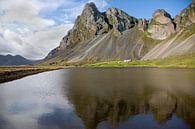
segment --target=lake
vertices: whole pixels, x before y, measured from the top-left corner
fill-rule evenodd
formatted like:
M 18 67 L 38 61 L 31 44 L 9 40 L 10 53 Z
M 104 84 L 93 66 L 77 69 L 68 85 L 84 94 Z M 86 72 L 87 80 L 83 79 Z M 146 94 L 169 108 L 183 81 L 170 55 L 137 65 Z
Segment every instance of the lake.
M 195 129 L 195 70 L 191 69 L 169 69 L 147 68 L 71 68 L 73 69 L 68 69 L 45 72 L 9 82 L 0 84 L 0 129 Z

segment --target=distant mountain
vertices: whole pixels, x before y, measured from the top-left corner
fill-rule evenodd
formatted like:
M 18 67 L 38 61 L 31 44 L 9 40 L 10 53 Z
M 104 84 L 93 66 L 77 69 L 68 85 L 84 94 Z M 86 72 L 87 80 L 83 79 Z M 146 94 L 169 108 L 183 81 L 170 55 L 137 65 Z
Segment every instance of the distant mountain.
M 32 61 L 25 58 L 19 55 L 14 56 L 10 55 L 7 55 L 3 56 L 5 55 L 0 55 L 0 65 L 6 66 L 15 65 L 26 65 L 36 63 L 36 61 Z
M 190 53 L 195 53 L 195 3 L 191 3 L 190 5 L 174 18 L 172 18 L 170 14 L 163 9 L 159 9 L 154 12 L 153 18 L 149 20 L 143 19 L 139 19 L 129 15 L 123 11 L 119 9 L 115 8 L 110 8 L 105 12 L 99 12 L 99 11 L 94 3 L 87 3 L 81 15 L 77 17 L 76 21 L 74 26 L 62 40 L 60 43 L 59 47 L 58 47 L 51 51 L 45 59 L 45 62 L 54 63 L 62 62 L 69 63 L 92 61 L 114 60 L 123 59 L 123 60 L 130 59 L 147 60 L 154 59 L 158 59 L 170 56 L 178 55 L 182 55 Z

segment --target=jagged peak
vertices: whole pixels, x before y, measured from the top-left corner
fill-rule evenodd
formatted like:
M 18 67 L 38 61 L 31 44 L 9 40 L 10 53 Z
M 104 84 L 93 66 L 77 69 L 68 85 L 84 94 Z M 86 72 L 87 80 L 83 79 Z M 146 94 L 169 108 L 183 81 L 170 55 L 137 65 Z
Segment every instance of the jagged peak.
M 174 19 L 175 24 L 176 22 L 177 27 L 177 31 L 179 31 L 194 23 L 195 23 L 195 4 L 193 1 L 189 6 L 184 9 L 177 15 L 176 16 Z
M 84 9 L 82 13 L 83 14 L 89 13 L 96 14 L 100 13 L 96 5 L 94 4 L 96 3 L 91 2 L 89 3 L 87 3 L 84 7 Z
M 111 8 L 108 8 L 107 12 L 106 10 L 106 14 L 111 15 L 116 15 L 114 16 L 121 15 L 125 15 L 131 17 L 133 16 L 130 16 L 125 12 L 124 11 L 114 7 Z
M 113 7 L 111 8 L 107 8 L 109 9 L 105 12 L 108 14 L 119 14 L 117 13 L 122 11 L 121 10 L 117 8 Z
M 152 21 L 156 21 L 154 22 L 162 24 L 167 24 L 171 22 L 172 22 L 172 18 L 170 14 L 163 9 L 160 9 L 156 10 L 153 14 L 153 16 Z
M 155 18 L 159 16 L 163 16 L 171 19 L 171 16 L 166 10 L 162 9 L 157 9 L 153 14 L 153 18 Z

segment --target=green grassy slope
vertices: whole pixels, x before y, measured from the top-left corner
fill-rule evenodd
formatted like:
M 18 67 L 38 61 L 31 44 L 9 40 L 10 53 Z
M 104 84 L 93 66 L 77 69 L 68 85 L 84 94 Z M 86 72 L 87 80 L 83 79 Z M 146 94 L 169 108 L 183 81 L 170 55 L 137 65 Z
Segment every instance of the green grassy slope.
M 84 64 L 83 66 L 100 67 L 132 67 L 136 66 L 141 67 L 173 67 L 190 68 L 195 68 L 195 53 L 191 54 L 185 55 L 170 57 L 162 59 L 152 60 L 144 60 L 146 61 L 135 60 L 130 62 L 118 61 L 114 61 L 102 62 L 90 64 Z

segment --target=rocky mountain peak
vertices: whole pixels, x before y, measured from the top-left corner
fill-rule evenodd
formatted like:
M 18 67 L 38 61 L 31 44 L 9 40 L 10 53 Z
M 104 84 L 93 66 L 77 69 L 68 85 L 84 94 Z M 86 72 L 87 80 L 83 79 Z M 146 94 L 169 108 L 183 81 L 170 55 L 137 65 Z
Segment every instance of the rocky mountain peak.
M 64 50 L 62 49 L 70 48 L 74 47 L 77 43 L 81 43 L 86 41 L 92 39 L 98 35 L 103 35 L 101 34 L 107 33 L 111 30 L 114 30 L 114 32 L 118 32 L 120 33 L 135 26 L 138 22 L 139 21 L 135 18 L 130 16 L 126 13 L 116 8 L 111 8 L 109 9 L 105 12 L 99 12 L 99 11 L 94 3 L 87 3 L 84 7 L 84 8 L 81 15 L 77 17 L 74 27 L 69 31 L 68 35 L 65 36 L 61 42 L 60 45 L 59 49 Z M 114 33 L 117 34 L 119 33 Z
M 82 14 L 83 15 L 98 15 L 100 13 L 96 6 L 93 2 L 89 2 L 91 3 L 87 3 L 84 7 Z
M 97 35 L 102 34 L 108 32 L 109 28 L 109 24 L 106 22 L 105 18 L 102 13 L 101 14 L 94 3 L 87 3 L 84 7 L 84 9 L 81 15 L 77 17 L 74 27 L 69 31 L 68 35 L 65 36 L 62 40 L 60 44 L 59 50 L 60 49 L 71 48 L 75 46 L 77 43 L 81 43 L 88 40 L 93 38 Z
M 175 33 L 175 25 L 172 19 L 170 14 L 168 13 L 163 9 L 159 9 L 155 11 L 153 15 L 153 18 L 150 20 L 148 28 L 148 32 L 150 33 L 150 37 L 154 39 L 161 40 L 167 39 L 169 37 L 173 34 Z
M 129 29 L 133 27 L 138 23 L 138 19 L 137 19 L 133 17 L 128 15 L 128 14 L 121 10 L 116 8 L 109 8 L 106 12 L 106 16 L 108 20 L 109 23 L 115 31 L 122 32 Z
M 181 11 L 181 13 L 176 16 L 174 20 L 175 24 L 176 22 L 177 27 L 177 31 L 179 31 L 184 28 L 194 23 L 195 23 L 195 2 L 192 2 L 188 7 Z
M 166 24 L 172 21 L 170 20 L 172 19 L 170 14 L 165 11 L 164 9 L 159 9 L 155 11 L 153 15 L 153 20 L 154 18 L 155 22 L 157 22 L 161 24 Z
M 84 9 L 80 16 L 78 16 L 75 22 L 74 26 L 62 40 L 59 47 L 56 48 L 51 51 L 46 58 L 46 60 L 51 60 L 51 62 L 55 61 L 58 58 L 63 59 L 63 61 L 74 62 L 94 60 L 93 61 L 99 60 L 122 59 L 140 59 L 153 47 L 162 40 L 162 43 L 167 41 L 173 38 L 170 36 L 179 36 L 175 29 L 180 30 L 187 29 L 190 27 L 184 28 L 187 26 L 195 23 L 195 3 L 193 2 L 177 16 L 173 20 L 170 14 L 163 9 L 156 10 L 153 14 L 153 18 L 149 20 L 143 19 L 138 19 L 129 15 L 123 11 L 119 9 L 115 8 L 110 8 L 105 12 L 99 12 L 99 11 L 94 3 L 87 3 L 84 7 Z M 175 48 L 177 50 L 182 50 L 184 54 L 187 50 L 189 51 L 195 49 L 192 47 L 188 47 L 184 52 L 183 47 L 180 46 Z M 163 52 L 168 49 L 158 49 L 157 54 L 153 55 L 156 57 L 156 55 L 160 57 L 162 55 L 158 55 L 159 50 Z M 147 59 L 149 57 L 154 54 L 150 54 L 143 59 Z M 190 41 L 194 40 L 191 36 Z M 175 53 L 171 51 L 170 53 L 174 54 Z M 192 43 L 186 41 L 188 44 Z M 175 43 L 171 40 L 171 42 Z

